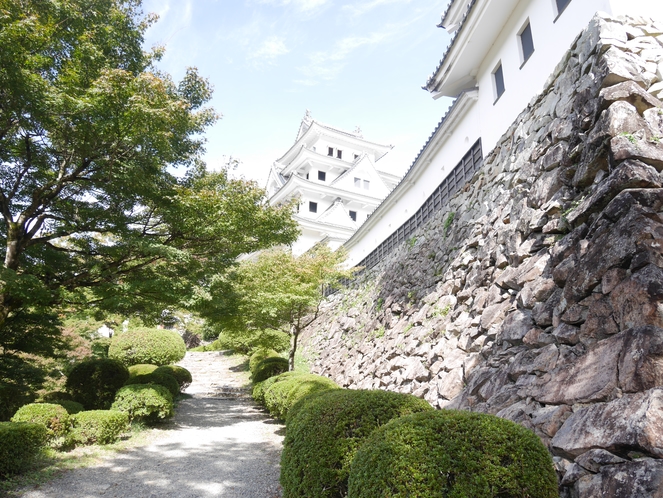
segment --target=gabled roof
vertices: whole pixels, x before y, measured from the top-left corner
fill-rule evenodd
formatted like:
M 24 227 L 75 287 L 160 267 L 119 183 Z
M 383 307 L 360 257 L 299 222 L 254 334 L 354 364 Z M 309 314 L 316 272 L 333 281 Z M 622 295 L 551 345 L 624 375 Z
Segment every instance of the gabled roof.
M 337 226 L 347 227 L 355 231 L 358 225 L 351 219 L 340 198 L 339 198 L 315 220 L 321 223 L 328 223 Z
M 379 172 L 375 167 L 372 161 L 366 155 L 362 155 L 361 157 L 357 159 L 350 169 L 346 171 L 332 182 L 331 185 L 334 185 L 340 181 L 351 176 L 349 175 L 360 166 L 367 162 L 387 191 L 391 190 L 384 181 Z

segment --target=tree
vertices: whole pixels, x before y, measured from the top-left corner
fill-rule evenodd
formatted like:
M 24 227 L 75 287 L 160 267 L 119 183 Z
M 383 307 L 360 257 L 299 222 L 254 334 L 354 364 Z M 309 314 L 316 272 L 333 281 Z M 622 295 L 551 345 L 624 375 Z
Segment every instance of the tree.
M 243 261 L 232 275 L 220 280 L 203 315 L 226 330 L 261 329 L 279 329 L 290 333 L 289 369 L 293 371 L 298 339 L 301 331 L 317 319 L 321 304 L 325 297 L 325 290 L 338 286 L 343 279 L 352 277 L 353 270 L 341 268 L 346 255 L 341 250 L 334 252 L 325 245 L 320 245 L 296 258 L 289 251 L 279 250 L 264 251 L 254 260 Z
M 143 34 L 154 18 L 141 13 L 139 0 L 0 0 L 0 243 L 4 251 L 0 277 L 0 390 L 21 362 L 21 351 L 50 356 L 57 347 L 59 311 L 80 306 L 156 317 L 165 306 L 184 301 L 194 287 L 203 285 L 208 274 L 224 271 L 239 254 L 290 242 L 298 235 L 289 206 L 269 207 L 263 190 L 249 182 L 229 179 L 225 172 L 208 173 L 199 159 L 204 151 L 201 133 L 219 118 L 215 111 L 205 105 L 211 97 L 211 86 L 191 68 L 178 84 L 154 67 L 163 50 L 142 51 Z M 179 168 L 189 172 L 180 179 L 171 173 Z

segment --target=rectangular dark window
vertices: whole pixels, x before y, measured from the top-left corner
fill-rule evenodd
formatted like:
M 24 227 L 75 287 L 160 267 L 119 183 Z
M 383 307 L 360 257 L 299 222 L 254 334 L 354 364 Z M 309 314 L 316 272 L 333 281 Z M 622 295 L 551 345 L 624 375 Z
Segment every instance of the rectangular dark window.
M 338 159 L 342 159 L 342 150 L 337 150 L 337 157 Z
M 316 213 L 317 213 L 317 203 L 315 202 L 309 201 L 309 212 Z
M 501 96 L 505 91 L 503 72 L 501 62 L 493 73 L 493 77 L 495 93 L 495 103 Z
M 332 156 L 333 158 L 334 149 L 332 147 L 328 147 L 328 156 Z
M 557 16 L 561 15 L 570 2 L 572 0 L 556 0 L 557 12 Z
M 534 51 L 533 41 L 531 27 L 529 21 L 522 31 L 519 36 L 522 53 L 522 62 L 523 64 L 530 58 Z
M 358 154 L 354 154 L 354 160 L 358 159 L 359 157 L 359 155 Z
M 306 173 L 306 178 L 308 181 L 309 177 L 309 173 Z
M 318 180 L 323 181 L 327 180 L 326 179 L 326 172 L 322 171 L 318 171 Z
M 357 219 L 357 215 L 356 211 L 354 211 L 350 210 L 349 212 L 350 218 L 354 221 L 358 220 Z
M 361 179 L 356 177 L 354 179 L 354 186 L 357 188 L 361 188 Z

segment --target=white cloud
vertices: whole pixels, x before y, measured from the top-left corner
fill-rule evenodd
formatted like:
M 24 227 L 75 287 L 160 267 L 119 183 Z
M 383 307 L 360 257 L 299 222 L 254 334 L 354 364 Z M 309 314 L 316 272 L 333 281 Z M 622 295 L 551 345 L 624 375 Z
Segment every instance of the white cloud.
M 283 6 L 287 6 L 291 5 L 297 9 L 303 12 L 309 12 L 319 8 L 330 2 L 330 0 L 260 0 L 260 3 L 267 4 L 274 4 Z
M 379 44 L 391 37 L 393 32 L 384 32 L 374 33 L 366 37 L 350 36 L 337 41 L 334 47 L 331 51 L 322 52 L 315 52 L 309 56 L 309 65 L 297 68 L 308 77 L 306 80 L 297 80 L 298 83 L 310 85 L 314 84 L 315 80 L 330 80 L 335 78 L 345 65 L 344 61 L 353 52 L 362 46 Z
M 343 11 L 347 12 L 354 17 L 360 16 L 370 11 L 379 6 L 387 4 L 402 3 L 410 3 L 412 0 L 373 0 L 361 3 L 347 4 L 342 7 Z
M 287 48 L 283 39 L 277 36 L 272 36 L 264 41 L 250 56 L 250 58 L 260 60 L 274 65 L 276 59 L 280 56 L 288 53 L 289 49 Z

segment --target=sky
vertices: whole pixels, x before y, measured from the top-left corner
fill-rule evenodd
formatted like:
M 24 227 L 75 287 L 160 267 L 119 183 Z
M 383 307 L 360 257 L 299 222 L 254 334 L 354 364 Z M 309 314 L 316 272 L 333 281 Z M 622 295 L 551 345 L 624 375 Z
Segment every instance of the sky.
M 206 132 L 206 159 L 209 169 L 219 168 L 231 157 L 240 161 L 236 174 L 264 185 L 270 165 L 291 147 L 305 112 L 309 110 L 313 119 L 351 132 L 359 125 L 366 140 L 394 145 L 394 149 L 377 163 L 377 168 L 400 175 L 404 174 L 451 103 L 449 99 L 433 100 L 429 93 L 421 89 L 439 62 L 450 39 L 447 32 L 437 26 L 449 0 L 143 0 L 143 10 L 159 14 L 159 20 L 145 32 L 146 48 L 161 44 L 167 51 L 157 66 L 178 81 L 189 67 L 197 67 L 200 74 L 208 79 L 214 88 L 213 107 L 224 117 Z

